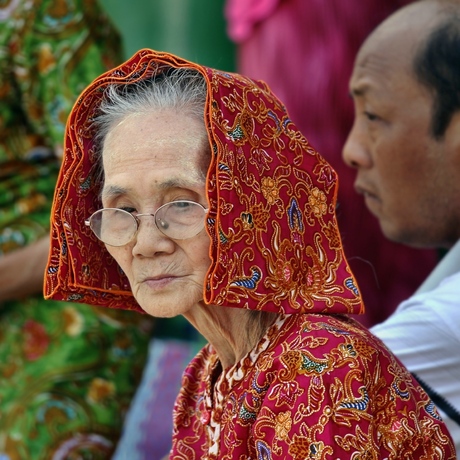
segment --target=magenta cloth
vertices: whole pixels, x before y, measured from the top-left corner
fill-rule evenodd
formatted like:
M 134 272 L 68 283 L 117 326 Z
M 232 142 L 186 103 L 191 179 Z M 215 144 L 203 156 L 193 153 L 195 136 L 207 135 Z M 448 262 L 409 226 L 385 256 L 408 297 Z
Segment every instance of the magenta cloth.
M 236 42 L 240 42 L 246 39 L 251 35 L 254 24 L 263 20 L 269 16 L 276 8 L 280 0 L 229 0 L 225 7 L 225 14 L 229 24 L 228 29 L 228 35 Z
M 389 316 L 400 302 L 411 295 L 434 267 L 438 260 L 437 251 L 415 249 L 388 241 L 381 232 L 377 219 L 366 209 L 363 198 L 355 192 L 353 186 L 355 172 L 342 162 L 341 151 L 353 120 L 353 106 L 348 94 L 348 83 L 356 53 L 366 36 L 386 17 L 400 7 L 410 2 L 406 0 L 281 0 L 277 2 L 266 0 L 252 0 L 246 9 L 247 0 L 227 0 L 226 7 L 229 36 L 239 43 L 238 71 L 248 76 L 266 81 L 274 93 L 284 102 L 291 117 L 302 132 L 307 132 L 311 143 L 331 164 L 338 174 L 340 182 L 337 213 L 345 253 L 360 287 L 367 313 L 359 320 L 368 326 L 381 322 Z

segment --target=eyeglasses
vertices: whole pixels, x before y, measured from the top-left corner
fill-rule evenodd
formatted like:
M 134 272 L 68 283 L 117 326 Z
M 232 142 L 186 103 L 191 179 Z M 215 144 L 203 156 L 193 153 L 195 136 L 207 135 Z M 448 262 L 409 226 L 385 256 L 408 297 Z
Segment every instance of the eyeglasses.
M 156 212 L 152 214 L 148 213 L 135 215 L 125 210 L 114 208 L 104 208 L 97 211 L 85 220 L 85 225 L 90 227 L 97 238 L 108 245 L 117 247 L 128 244 L 138 232 L 140 221 L 138 218 L 148 216 L 154 217 L 155 224 L 159 231 L 169 238 L 179 240 L 191 238 L 201 232 L 204 227 L 205 219 L 205 214 L 208 210 L 198 203 L 186 200 L 181 200 L 167 203 L 158 208 Z

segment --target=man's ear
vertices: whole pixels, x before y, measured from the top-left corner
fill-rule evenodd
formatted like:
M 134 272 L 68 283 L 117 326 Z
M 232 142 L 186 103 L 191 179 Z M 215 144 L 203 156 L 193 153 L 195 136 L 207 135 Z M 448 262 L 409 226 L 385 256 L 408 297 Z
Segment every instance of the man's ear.
M 452 167 L 455 167 L 460 179 L 460 110 L 457 110 L 453 115 L 444 135 L 443 141 L 446 143 L 446 154 L 452 154 Z

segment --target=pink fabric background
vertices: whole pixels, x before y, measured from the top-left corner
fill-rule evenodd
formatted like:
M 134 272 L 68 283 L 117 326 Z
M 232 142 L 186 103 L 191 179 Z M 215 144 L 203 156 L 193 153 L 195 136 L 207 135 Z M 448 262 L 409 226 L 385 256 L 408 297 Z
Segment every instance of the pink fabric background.
M 260 0 L 227 0 L 226 9 L 229 36 L 238 44 L 238 72 L 267 82 L 273 91 L 285 104 L 293 121 L 317 150 L 327 159 L 338 172 L 340 183 L 337 213 L 346 254 L 364 297 L 367 313 L 358 319 L 368 326 L 380 322 L 393 312 L 399 302 L 411 295 L 439 260 L 436 251 L 413 249 L 386 240 L 380 230 L 378 222 L 365 207 L 363 199 L 353 189 L 355 172 L 345 165 L 341 158 L 341 150 L 353 120 L 353 106 L 348 94 L 348 83 L 356 53 L 367 35 L 386 17 L 398 8 L 410 2 L 406 0 Z

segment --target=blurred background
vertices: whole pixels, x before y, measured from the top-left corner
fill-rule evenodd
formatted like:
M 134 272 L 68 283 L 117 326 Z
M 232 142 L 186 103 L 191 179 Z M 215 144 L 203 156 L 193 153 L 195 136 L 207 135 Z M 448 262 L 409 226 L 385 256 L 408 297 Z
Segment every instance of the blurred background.
M 145 47 L 161 51 L 166 51 L 198 63 L 223 70 L 231 71 L 235 69 L 235 46 L 226 33 L 226 25 L 224 15 L 224 0 L 134 0 L 119 2 L 112 0 L 101 0 L 101 3 L 121 33 L 123 38 L 125 57 L 129 58 L 136 51 Z

